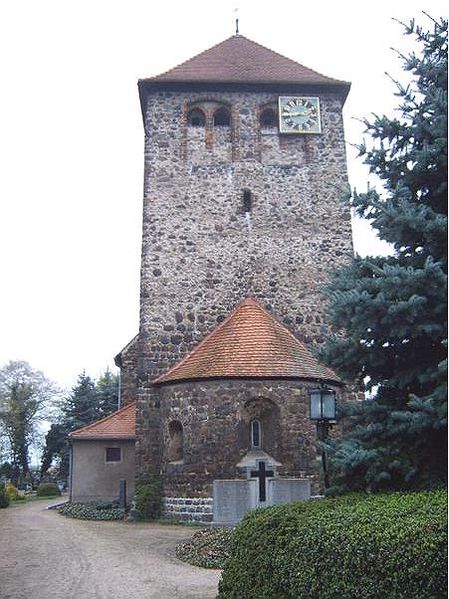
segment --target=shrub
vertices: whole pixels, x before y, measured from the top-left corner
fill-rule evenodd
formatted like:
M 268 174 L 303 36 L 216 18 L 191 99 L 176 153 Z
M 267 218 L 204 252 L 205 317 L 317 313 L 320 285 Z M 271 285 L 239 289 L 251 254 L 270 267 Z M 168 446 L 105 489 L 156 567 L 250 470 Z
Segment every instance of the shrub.
M 159 518 L 162 513 L 163 498 L 161 480 L 155 476 L 149 476 L 149 477 L 139 482 L 136 487 L 136 496 L 135 501 L 138 518 L 144 520 L 153 520 Z
M 122 520 L 125 514 L 124 510 L 115 503 L 95 502 L 90 502 L 86 503 L 66 503 L 57 508 L 59 513 L 66 516 L 77 519 L 90 520 Z
M 6 508 L 10 505 L 10 500 L 8 495 L 6 491 L 5 485 L 4 483 L 0 483 L 0 509 L 2 508 Z
M 57 484 L 53 483 L 42 483 L 38 486 L 36 495 L 40 497 L 61 496 L 61 493 Z
M 10 501 L 14 501 L 18 499 L 19 495 L 19 492 L 17 488 L 11 483 L 7 483 L 6 486 L 6 492 Z
M 304 598 L 335 599 L 365 598 L 374 599 L 394 598 L 421 599 L 447 596 L 447 492 L 441 490 L 430 492 L 343 496 L 339 498 L 297 503 L 257 510 L 246 516 L 235 532 L 231 556 L 226 563 L 219 587 L 219 598 L 224 599 L 271 599 Z
M 233 530 L 228 528 L 208 528 L 196 532 L 191 539 L 187 542 L 177 545 L 176 550 L 176 554 L 178 558 L 193 565 L 208 568 L 223 568 L 224 564 L 230 553 Z

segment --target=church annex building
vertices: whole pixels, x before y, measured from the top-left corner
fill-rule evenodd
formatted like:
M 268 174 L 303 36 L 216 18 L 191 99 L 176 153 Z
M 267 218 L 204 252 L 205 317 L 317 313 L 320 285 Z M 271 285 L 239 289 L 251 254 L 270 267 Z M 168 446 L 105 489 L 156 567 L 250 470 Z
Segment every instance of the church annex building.
M 129 497 L 134 493 L 135 480 L 148 473 L 161 475 L 168 514 L 210 519 L 213 502 L 233 501 L 251 507 L 307 497 L 321 489 L 315 425 L 309 419 L 309 392 L 321 384 L 337 392 L 337 400 L 352 393 L 336 375 L 314 357 L 313 349 L 321 345 L 328 331 L 325 302 L 320 290 L 330 269 L 352 258 L 350 207 L 340 199 L 348 186 L 342 110 L 350 84 L 321 75 L 242 36 L 237 34 L 161 75 L 139 81 L 145 140 L 140 331 L 115 358 L 121 370 L 121 409 L 102 420 L 72 432 L 71 501 L 118 498 L 119 480 L 126 479 Z M 268 480 L 267 486 L 258 485 L 255 476 Z

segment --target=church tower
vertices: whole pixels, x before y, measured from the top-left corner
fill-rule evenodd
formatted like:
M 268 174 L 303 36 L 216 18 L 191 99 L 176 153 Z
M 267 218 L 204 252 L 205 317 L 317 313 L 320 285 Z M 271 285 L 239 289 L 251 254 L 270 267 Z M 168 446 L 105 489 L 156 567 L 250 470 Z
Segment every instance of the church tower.
M 166 494 L 207 496 L 212 479 L 238 476 L 238 465 L 253 448 L 260 448 L 278 465 L 279 472 L 291 476 L 316 474 L 315 431 L 307 418 L 308 388 L 322 381 L 340 391 L 343 385 L 333 372 L 318 363 L 310 351 L 322 342 L 328 330 L 325 304 L 320 291 L 329 270 L 352 257 L 350 207 L 341 200 L 348 186 L 342 110 L 350 84 L 321 75 L 242 36 L 237 34 L 161 75 L 138 81 L 145 134 L 145 151 L 140 328 L 138 336 L 116 358 L 122 368 L 124 403 L 137 397 L 136 444 L 137 473 L 162 473 Z

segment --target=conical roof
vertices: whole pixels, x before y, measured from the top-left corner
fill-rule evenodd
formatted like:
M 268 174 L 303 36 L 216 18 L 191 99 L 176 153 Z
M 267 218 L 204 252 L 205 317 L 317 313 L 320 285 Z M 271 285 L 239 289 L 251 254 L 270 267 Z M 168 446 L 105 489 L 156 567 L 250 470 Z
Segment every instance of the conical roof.
M 158 384 L 186 380 L 221 378 L 288 378 L 331 381 L 342 384 L 342 382 L 334 372 L 320 363 L 303 344 L 283 325 L 252 298 L 247 298 L 211 333 L 191 352 L 184 359 L 153 381 Z
M 146 82 L 206 82 L 233 83 L 274 83 L 343 86 L 349 87 L 349 83 L 331 78 L 323 75 L 273 51 L 241 35 L 235 35 L 204 51 L 190 59 L 160 75 L 144 80 Z
M 136 409 L 136 402 L 134 401 L 119 410 L 104 418 L 93 423 L 78 429 L 70 433 L 69 437 L 73 439 L 88 440 L 102 439 L 125 440 L 130 440 L 135 439 Z

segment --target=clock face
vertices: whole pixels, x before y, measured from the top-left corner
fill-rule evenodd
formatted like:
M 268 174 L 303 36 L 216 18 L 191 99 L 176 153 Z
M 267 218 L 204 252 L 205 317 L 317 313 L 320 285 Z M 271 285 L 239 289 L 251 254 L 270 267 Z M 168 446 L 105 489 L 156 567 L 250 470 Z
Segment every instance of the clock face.
M 279 127 L 280 133 L 314 134 L 321 133 L 319 97 L 279 96 Z

